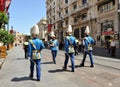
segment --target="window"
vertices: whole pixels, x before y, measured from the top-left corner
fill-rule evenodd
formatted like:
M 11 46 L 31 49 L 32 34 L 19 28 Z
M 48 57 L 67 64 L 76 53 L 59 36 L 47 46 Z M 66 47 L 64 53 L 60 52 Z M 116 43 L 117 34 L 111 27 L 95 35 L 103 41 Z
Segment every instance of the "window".
M 68 25 L 68 20 L 67 21 L 66 19 L 65 24 Z
M 66 5 L 68 2 L 68 0 L 65 0 Z
M 53 8 L 53 13 L 55 13 L 55 8 Z
M 68 14 L 68 9 L 69 8 L 65 9 L 65 14 Z
M 107 12 L 113 9 L 113 3 L 111 2 L 108 3 L 103 5 L 102 4 L 99 8 L 99 10 L 101 13 L 106 12 Z
M 87 2 L 87 0 L 82 0 L 82 4 L 86 4 Z
M 56 28 L 54 24 L 54 30 Z
M 74 19 L 74 23 L 78 22 L 80 19 L 81 18 L 77 18 L 75 15 Z
M 76 28 L 74 32 L 74 35 L 78 40 L 79 36 L 79 28 Z
M 55 21 L 55 16 L 53 16 L 53 20 Z
M 114 30 L 113 27 L 113 21 L 106 21 L 102 23 L 101 24 L 101 30 L 102 32 L 107 31 L 113 31 Z
M 77 4 L 76 2 L 73 6 L 74 11 L 76 8 L 77 10 Z
M 59 17 L 61 17 L 61 13 L 59 11 Z
M 85 27 L 81 27 L 81 38 L 84 38 L 84 35 L 86 27 L 84 26 Z
M 82 14 L 82 18 L 80 19 L 85 20 L 87 17 L 87 13 L 83 13 L 85 14 Z

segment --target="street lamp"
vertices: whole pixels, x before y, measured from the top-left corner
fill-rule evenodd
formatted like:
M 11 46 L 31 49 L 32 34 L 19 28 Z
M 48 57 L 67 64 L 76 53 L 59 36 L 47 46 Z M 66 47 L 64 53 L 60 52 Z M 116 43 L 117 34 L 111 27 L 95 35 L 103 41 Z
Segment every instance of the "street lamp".
M 8 19 L 7 30 L 8 32 L 9 30 L 9 20 L 10 18 L 9 14 L 10 16 L 9 12 L 7 13 Z

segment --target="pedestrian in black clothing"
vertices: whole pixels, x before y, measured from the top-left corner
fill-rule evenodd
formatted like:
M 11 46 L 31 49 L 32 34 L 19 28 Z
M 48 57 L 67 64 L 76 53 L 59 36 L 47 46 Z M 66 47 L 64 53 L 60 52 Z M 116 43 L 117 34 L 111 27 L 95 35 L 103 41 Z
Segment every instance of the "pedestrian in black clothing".
M 25 58 L 26 60 L 28 56 L 27 51 L 28 53 L 28 41 L 27 40 L 23 43 L 23 47 L 25 54 Z

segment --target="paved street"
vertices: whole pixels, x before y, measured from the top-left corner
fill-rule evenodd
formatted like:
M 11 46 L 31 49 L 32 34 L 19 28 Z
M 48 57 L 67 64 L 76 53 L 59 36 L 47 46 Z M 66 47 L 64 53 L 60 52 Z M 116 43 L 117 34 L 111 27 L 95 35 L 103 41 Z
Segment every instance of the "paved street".
M 34 80 L 30 80 L 29 75 L 29 60 L 25 59 L 24 58 L 24 52 L 22 48 L 22 46 L 16 46 L 18 47 L 14 47 L 11 51 L 10 50 L 7 57 L 0 71 L 0 87 L 120 87 L 120 60 L 116 59 L 106 58 L 107 57 L 94 56 L 95 66 L 94 68 L 90 68 L 89 65 L 90 65 L 89 60 L 89 58 L 87 58 L 87 60 L 85 64 L 85 67 L 79 67 L 82 57 L 82 54 L 75 56 L 75 62 L 76 68 L 74 74 L 72 71 L 71 73 L 70 60 L 69 62 L 67 71 L 63 71 L 62 68 L 64 60 L 64 51 L 59 51 L 57 58 L 57 64 L 52 64 L 51 51 L 46 49 L 45 48 L 42 52 L 42 62 L 41 66 L 42 70 L 42 75 L 40 83 Z M 34 73 L 34 77 L 36 80 L 36 73 Z

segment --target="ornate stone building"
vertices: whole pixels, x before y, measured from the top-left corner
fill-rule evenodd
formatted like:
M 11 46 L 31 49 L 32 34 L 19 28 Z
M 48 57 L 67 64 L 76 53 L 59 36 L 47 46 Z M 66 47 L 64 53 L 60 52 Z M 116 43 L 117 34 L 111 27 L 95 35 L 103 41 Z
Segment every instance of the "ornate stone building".
M 118 4 L 118 0 L 46 0 L 46 6 L 47 22 L 48 24 L 52 24 L 52 31 L 57 32 L 55 33 L 57 37 L 60 42 L 64 40 L 64 37 L 66 33 L 67 27 L 68 24 L 72 25 L 73 30 L 73 34 L 76 38 L 80 39 L 84 37 L 84 31 L 87 25 L 88 26 L 90 27 L 90 35 L 96 40 L 97 46 L 104 46 L 105 42 L 111 38 L 112 37 L 116 38 L 117 46 L 119 46 L 119 33 L 120 35 L 119 25 Z

